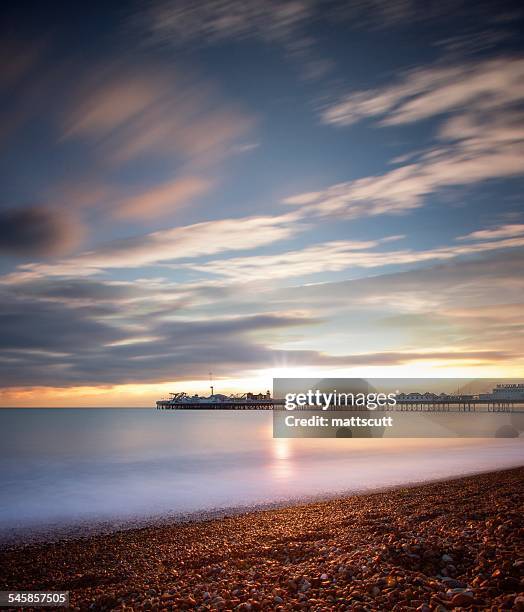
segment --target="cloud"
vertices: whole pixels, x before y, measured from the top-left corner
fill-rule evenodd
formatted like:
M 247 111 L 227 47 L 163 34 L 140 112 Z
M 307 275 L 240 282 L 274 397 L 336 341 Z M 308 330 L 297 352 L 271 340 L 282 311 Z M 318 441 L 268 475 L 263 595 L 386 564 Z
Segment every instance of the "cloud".
M 0 252 L 15 255 L 39 255 L 44 256 L 57 255 L 68 251 L 79 244 L 83 236 L 83 230 L 77 220 L 67 213 L 41 206 L 15 208 L 0 212 Z
M 301 277 L 356 268 L 378 268 L 453 259 L 497 250 L 514 249 L 524 246 L 524 236 L 517 225 L 484 230 L 456 239 L 461 243 L 424 250 L 405 249 L 383 250 L 385 245 L 405 237 L 391 236 L 376 240 L 362 241 L 340 240 L 321 243 L 291 251 L 267 255 L 249 255 L 204 261 L 184 261 L 226 252 L 251 249 L 292 237 L 305 228 L 300 216 L 290 214 L 277 217 L 253 217 L 212 221 L 156 232 L 143 236 L 114 242 L 95 251 L 87 252 L 51 263 L 38 263 L 22 264 L 12 273 L 0 278 L 0 284 L 27 284 L 46 277 L 86 277 L 102 273 L 113 268 L 135 268 L 152 265 L 171 267 L 178 271 L 187 270 L 217 277 L 230 283 L 240 283 Z
M 94 303 L 115 302 L 148 296 L 149 292 L 142 288 L 139 283 L 128 283 L 120 281 L 97 281 L 90 279 L 68 279 L 46 278 L 28 282 L 24 282 L 11 286 L 10 292 L 18 298 L 26 298 L 73 303 L 77 301 Z
M 520 109 L 501 109 L 495 112 L 484 113 L 465 109 L 462 113 L 446 119 L 442 124 L 438 133 L 438 138 L 442 141 L 454 143 L 470 154 L 481 153 L 490 149 L 500 150 L 502 147 L 520 145 L 524 139 L 524 112 Z
M 13 274 L 3 278 L 2 282 L 19 282 L 45 276 L 89 276 L 111 268 L 122 268 L 137 267 L 231 251 L 251 249 L 276 242 L 293 236 L 305 228 L 305 224 L 300 223 L 300 215 L 294 212 L 279 216 L 258 216 L 211 221 L 159 231 L 137 237 L 113 242 L 94 251 L 87 252 L 48 264 L 36 263 L 20 265 Z
M 451 130 L 448 123 L 442 131 L 440 136 L 452 138 L 455 142 L 431 149 L 421 155 L 418 159 L 380 175 L 364 177 L 353 181 L 337 184 L 320 191 L 300 194 L 286 198 L 284 203 L 306 208 L 312 213 L 324 216 L 334 215 L 352 218 L 390 214 L 404 214 L 423 205 L 425 197 L 448 187 L 468 186 L 494 179 L 517 177 L 524 174 L 524 131 L 511 130 L 515 117 L 506 117 L 506 125 L 501 118 L 495 120 L 495 125 L 471 119 L 462 121 L 463 130 L 455 123 L 455 129 Z M 524 118 L 519 112 L 519 118 Z
M 284 201 L 289 204 L 306 207 L 320 215 L 337 215 L 352 218 L 389 214 L 404 214 L 423 205 L 425 197 L 448 187 L 467 186 L 494 179 L 515 177 L 524 174 L 524 113 L 521 106 L 524 101 L 524 59 L 520 57 L 502 57 L 495 59 L 468 62 L 458 65 L 439 65 L 412 70 L 392 84 L 375 89 L 353 92 L 325 109 L 322 114 L 323 122 L 334 125 L 350 125 L 365 119 L 373 119 L 381 126 L 407 124 L 430 118 L 440 117 L 441 121 L 436 134 L 438 145 L 395 162 L 402 165 L 380 175 L 363 177 L 353 181 L 340 183 L 318 191 L 294 195 Z
M 269 364 L 274 351 L 257 338 L 261 334 L 270 337 L 280 330 L 316 324 L 317 319 L 294 313 L 277 313 L 198 320 L 180 316 L 173 318 L 173 312 L 167 317 L 136 317 L 127 308 L 125 300 L 118 301 L 118 306 L 110 307 L 75 305 L 69 299 L 64 303 L 52 303 L 41 300 L 15 297 L 10 291 L 3 293 L 0 309 L 0 324 L 5 331 L 0 341 L 0 386 L 67 386 L 79 384 L 111 384 L 166 380 L 173 377 L 198 376 L 212 366 L 217 376 Z
M 60 79 L 63 75 L 64 65 L 60 62 L 55 63 L 51 71 L 45 63 L 50 47 L 45 35 L 37 38 L 33 35 L 28 39 L 24 39 L 13 36 L 13 30 L 7 33 L 4 27 L 0 42 L 0 63 L 3 67 L 0 77 L 0 92 L 3 97 L 0 119 L 0 145 L 4 146 L 11 141 L 16 145 L 14 137 L 18 129 L 47 112 L 51 111 L 50 97 L 56 104 L 56 91 Z
M 467 0 L 452 0 L 422 4 L 416 0 L 354 0 L 350 2 L 319 3 L 328 12 L 335 23 L 347 22 L 354 28 L 375 31 L 408 26 L 415 28 L 421 27 L 423 23 L 432 23 L 439 37 L 442 24 L 441 20 L 445 19 L 446 32 L 456 31 L 487 36 L 505 25 L 505 11 L 516 10 L 513 2 L 502 1 L 495 9 L 492 3 L 481 0 L 474 2 Z M 454 23 L 449 22 L 451 16 Z M 429 35 L 426 29 L 425 36 Z M 513 17 L 517 16 L 514 12 Z M 466 28 L 462 27 L 467 24 Z
M 474 260 L 453 260 L 432 267 L 354 281 L 355 290 L 364 298 L 371 290 L 377 297 L 391 294 L 393 306 L 395 299 L 403 294 L 419 297 L 422 310 L 424 313 L 433 308 L 454 308 L 459 304 L 466 308 L 489 304 L 493 305 L 518 301 L 524 289 L 524 248 L 505 252 L 481 252 L 481 256 Z
M 396 366 L 419 363 L 447 363 L 478 366 L 519 363 L 522 328 L 518 315 L 522 304 L 524 248 L 512 252 L 486 255 L 475 261 L 450 260 L 446 265 L 349 281 L 270 290 L 266 281 L 253 296 L 241 281 L 233 290 L 202 286 L 191 287 L 152 279 L 130 283 L 77 279 L 42 278 L 36 282 L 5 285 L 1 288 L 0 324 L 6 331 L 0 352 L 0 380 L 3 387 L 101 385 L 198 379 L 211 369 L 216 376 L 239 377 L 284 362 L 289 366 L 336 367 Z M 187 294 L 185 303 L 176 302 L 180 292 Z M 359 346 L 357 351 L 348 350 L 347 346 Z M 340 320 L 346 321 L 341 333 Z
M 157 63 L 152 66 L 141 58 L 134 62 L 130 60 L 110 60 L 104 65 L 91 66 L 79 74 L 72 85 L 68 84 L 57 122 L 62 146 L 80 145 L 85 161 L 81 177 L 72 176 L 65 185 L 55 187 L 51 195 L 58 195 L 62 207 L 77 207 L 85 215 L 88 209 L 96 211 L 99 216 L 133 220 L 154 219 L 175 211 L 209 192 L 214 187 L 217 168 L 229 156 L 240 152 L 253 125 L 253 119 L 234 104 L 223 99 L 216 87 L 186 70 Z M 137 162 L 164 168 L 155 184 L 136 182 L 132 185 L 122 183 L 122 168 L 127 169 Z
M 187 263 L 180 266 L 224 277 L 234 282 L 244 282 L 309 276 L 315 274 L 340 271 L 355 268 L 371 268 L 421 263 L 431 261 L 445 260 L 497 250 L 524 247 L 524 236 L 520 236 L 503 239 L 448 246 L 416 251 L 412 249 L 385 250 L 371 250 L 378 246 L 400 237 L 394 236 L 380 240 L 363 242 L 347 241 L 332 241 L 314 245 L 295 251 L 289 251 L 274 255 L 257 255 L 217 260 L 201 263 Z
M 223 43 L 249 41 L 278 47 L 283 50 L 287 58 L 297 63 L 303 78 L 315 80 L 326 76 L 333 68 L 334 62 L 319 53 L 319 42 L 311 26 L 322 20 L 330 25 L 330 16 L 336 18 L 332 13 L 331 6 L 320 0 L 205 0 L 196 3 L 189 0 L 156 0 L 137 12 L 129 21 L 131 31 L 138 32 L 138 36 L 144 37 L 147 43 L 163 47 L 169 45 L 177 49 L 197 49 Z
M 369 311 L 374 308 L 380 311 L 385 309 L 397 312 L 428 315 L 459 308 L 468 310 L 477 307 L 519 303 L 524 293 L 524 248 L 508 251 L 481 252 L 476 259 L 453 259 L 443 262 L 436 262 L 431 266 L 406 271 L 385 273 L 378 275 L 344 281 L 312 284 L 276 289 L 266 299 L 290 309 L 306 302 L 312 310 L 327 313 L 348 305 Z M 477 341 L 482 342 L 484 334 L 479 334 Z
M 386 214 L 401 214 L 421 205 L 421 199 L 430 189 L 428 177 L 420 173 L 418 166 L 412 165 L 396 169 L 381 176 L 365 177 L 354 181 L 336 184 L 320 191 L 304 193 L 289 197 L 284 200 L 286 204 L 305 207 L 312 213 L 322 216 L 339 215 L 349 219 Z
M 164 157 L 168 155 L 178 156 L 179 163 L 203 166 L 227 155 L 252 126 L 252 120 L 238 108 L 221 100 L 215 88 L 204 82 L 184 75 L 180 70 L 167 70 L 156 64 L 153 70 L 144 63 L 131 65 L 115 61 L 102 68 L 93 69 L 80 79 L 69 101 L 62 123 L 62 138 L 80 140 L 96 148 L 98 155 L 103 154 L 107 162 L 118 165 L 137 159 Z M 174 156 L 173 165 L 178 161 Z
M 336 282 L 324 282 L 267 290 L 259 294 L 265 303 L 288 309 L 307 304 L 311 314 L 320 313 L 324 320 L 320 344 L 342 353 L 345 346 L 359 346 L 359 352 L 428 353 L 444 352 L 453 353 L 484 352 L 488 365 L 495 367 L 498 362 L 507 359 L 507 366 L 516 370 L 524 365 L 521 348 L 524 326 L 519 315 L 524 308 L 524 247 L 511 251 L 481 253 L 475 260 L 454 259 L 428 267 Z M 310 334 L 309 341 L 315 344 L 315 336 Z M 491 350 L 500 354 L 490 356 Z
M 476 240 L 488 240 L 517 237 L 524 235 L 524 224 L 507 224 L 502 226 L 476 231 L 463 236 L 458 237 L 457 240 L 465 241 Z
M 365 353 L 348 356 L 342 356 L 334 357 L 331 363 L 336 364 L 365 366 L 380 365 L 398 365 L 423 361 L 464 361 L 480 363 L 511 359 L 514 354 L 509 351 L 458 351 L 425 351 L 417 352 L 403 351 L 397 352 L 389 351 L 374 353 Z
M 315 350 L 274 348 L 290 330 L 307 329 L 322 323 L 322 319 L 292 311 L 209 318 L 199 320 L 181 315 L 157 318 L 136 318 L 127 310 L 126 301 L 117 297 L 115 307 L 76 306 L 69 300 L 61 304 L 16 297 L 4 291 L 0 313 L 0 323 L 6 331 L 0 342 L 0 383 L 2 387 L 99 385 L 167 381 L 176 375 L 177 379 L 198 378 L 211 368 L 217 376 L 239 376 L 284 361 L 290 365 L 351 367 L 365 365 L 395 365 L 423 361 L 454 361 L 472 363 L 508 360 L 512 354 L 509 350 L 452 350 L 422 351 L 406 350 L 336 354 Z
M 124 199 L 116 209 L 115 216 L 123 218 L 147 218 L 180 208 L 195 198 L 209 192 L 212 187 L 212 181 L 192 176 L 185 176 L 156 186 L 137 195 Z
M 101 309 L 97 307 L 91 308 L 73 308 L 55 303 L 47 303 L 35 300 L 11 299 L 4 294 L 0 310 L 0 326 L 2 330 L 0 345 L 1 350 L 25 350 L 46 352 L 74 353 L 79 350 L 87 351 L 103 342 L 113 342 L 125 338 L 125 332 L 100 320 Z
M 43 41 L 23 42 L 12 37 L 3 35 L 0 44 L 0 60 L 5 68 L 0 76 L 0 89 L 8 89 L 18 84 L 34 70 L 38 64 L 45 47 Z
M 377 246 L 382 242 L 389 241 L 385 239 L 376 241 L 333 241 L 314 245 L 295 251 L 288 251 L 273 255 L 255 255 L 237 258 L 231 258 L 201 263 L 193 263 L 181 264 L 191 269 L 226 277 L 235 281 L 244 282 L 302 276 L 322 272 L 336 271 L 345 269 L 352 265 L 363 265 L 365 261 L 371 266 L 382 255 L 368 252 L 370 248 Z
M 324 122 L 336 125 L 349 125 L 365 118 L 379 119 L 382 125 L 392 125 L 410 123 L 452 111 L 463 110 L 483 112 L 506 108 L 518 103 L 524 98 L 524 59 L 517 57 L 506 57 L 475 62 L 454 66 L 437 66 L 412 70 L 399 79 L 395 84 L 372 90 L 365 90 L 349 94 L 323 111 L 322 118 Z
M 220 2 L 205 0 L 196 4 L 188 0 L 164 0 L 153 3 L 149 6 L 147 11 L 140 16 L 141 20 L 145 19 L 155 40 L 179 45 L 190 44 L 208 44 L 212 42 L 235 39 L 257 39 L 269 41 L 288 41 L 295 38 L 312 15 L 316 3 L 308 0 L 285 0 L 281 1 L 267 0 L 227 0 Z
M 194 69 L 174 67 L 171 62 L 139 53 L 122 57 L 109 56 L 104 62 L 74 58 L 57 62 L 51 44 L 3 41 L 0 45 L 0 56 L 8 57 L 9 68 L 0 79 L 0 90 L 4 90 L 9 100 L 0 123 L 0 141 L 5 136 L 20 135 L 14 146 L 25 167 L 18 172 L 30 176 L 44 164 L 48 170 L 36 173 L 33 187 L 38 190 L 37 205 L 0 212 L 0 251 L 16 256 L 55 256 L 67 253 L 80 245 L 84 236 L 88 239 L 96 224 L 147 220 L 149 227 L 214 189 L 221 164 L 229 155 L 240 154 L 253 125 L 253 120 L 237 105 L 222 96 L 218 87 L 197 75 Z M 34 127 L 44 137 L 36 144 L 25 133 Z M 66 177 L 65 181 L 54 182 L 58 177 Z

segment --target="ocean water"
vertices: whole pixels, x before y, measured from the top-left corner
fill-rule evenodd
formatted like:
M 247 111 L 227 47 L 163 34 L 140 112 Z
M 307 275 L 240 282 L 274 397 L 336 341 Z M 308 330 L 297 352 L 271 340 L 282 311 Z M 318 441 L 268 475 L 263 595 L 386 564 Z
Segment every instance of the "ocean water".
M 2 409 L 0 413 L 0 530 L 58 523 L 64 525 L 77 522 L 119 520 L 283 501 L 319 495 L 368 490 L 398 484 L 417 482 L 515 466 L 524 464 L 524 439 L 272 439 L 272 413 L 248 411 L 209 411 L 183 412 L 148 409 Z

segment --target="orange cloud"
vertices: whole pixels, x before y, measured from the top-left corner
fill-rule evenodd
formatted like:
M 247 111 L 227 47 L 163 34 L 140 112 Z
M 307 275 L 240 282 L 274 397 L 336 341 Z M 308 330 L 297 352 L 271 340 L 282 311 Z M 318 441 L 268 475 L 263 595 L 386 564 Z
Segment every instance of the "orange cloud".
M 208 84 L 188 79 L 178 72 L 163 72 L 156 66 L 154 71 L 149 71 L 147 66 L 128 66 L 115 63 L 104 70 L 88 76 L 82 80 L 73 98 L 63 126 L 63 138 L 78 138 L 86 140 L 95 145 L 111 163 L 121 164 L 139 157 L 175 154 L 184 162 L 203 164 L 230 153 L 234 143 L 251 127 L 251 120 L 243 113 L 220 100 L 219 96 Z
M 210 191 L 212 185 L 212 181 L 196 177 L 189 176 L 182 177 L 160 185 L 131 198 L 124 200 L 115 211 L 115 216 L 123 218 L 144 218 L 174 210 L 186 204 L 193 199 Z

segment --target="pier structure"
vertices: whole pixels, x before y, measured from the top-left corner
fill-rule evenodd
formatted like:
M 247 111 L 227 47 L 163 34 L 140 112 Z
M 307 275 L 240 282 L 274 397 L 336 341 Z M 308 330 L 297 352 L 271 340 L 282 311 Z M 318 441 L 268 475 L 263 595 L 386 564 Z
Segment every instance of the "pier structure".
M 441 397 L 435 399 L 399 400 L 395 407 L 385 407 L 384 410 L 426 412 L 524 412 L 524 400 L 516 400 L 482 399 L 476 398 L 455 396 L 449 396 L 445 398 Z
M 241 399 L 222 400 L 213 402 L 197 401 L 193 402 L 189 401 L 178 401 L 169 399 L 156 401 L 157 409 L 164 410 L 270 410 L 284 408 L 284 400 L 268 399 L 259 399 L 255 400 Z
M 447 396 L 434 399 L 399 400 L 395 406 L 386 406 L 377 408 L 378 411 L 429 412 L 524 412 L 524 401 L 520 399 L 482 399 L 469 396 Z M 191 401 L 187 399 L 179 400 L 175 398 L 158 400 L 156 406 L 158 410 L 285 410 L 285 401 L 281 399 L 269 398 L 264 399 L 230 398 L 217 401 Z M 350 406 L 338 407 L 333 410 L 366 410 L 365 406 Z M 294 410 L 315 410 L 311 405 L 302 408 L 298 407 Z

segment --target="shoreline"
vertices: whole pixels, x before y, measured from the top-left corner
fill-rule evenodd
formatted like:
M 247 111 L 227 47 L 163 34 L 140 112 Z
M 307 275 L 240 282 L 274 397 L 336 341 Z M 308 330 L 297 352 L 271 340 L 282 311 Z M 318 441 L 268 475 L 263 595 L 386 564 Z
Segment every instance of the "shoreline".
M 180 524 L 217 520 L 221 518 L 288 508 L 349 498 L 390 492 L 400 488 L 413 488 L 436 483 L 444 483 L 484 474 L 494 474 L 520 468 L 524 469 L 524 464 L 520 466 L 506 467 L 488 471 L 470 471 L 454 476 L 416 480 L 377 487 L 351 489 L 280 499 L 259 503 L 199 509 L 186 512 L 170 512 L 154 515 L 116 516 L 106 519 L 98 517 L 67 521 L 53 521 L 13 527 L 0 527 L 0 554 L 3 550 L 28 546 L 50 544 L 60 541 L 74 542 L 76 540 L 109 535 L 148 528 L 165 527 Z
M 252 510 L 241 514 L 132 529 L 45 544 L 32 544 L 0 552 L 0 590 L 70 590 L 72 609 L 115 609 L 273 610 L 299 609 L 314 610 L 429 610 L 476 609 L 524 609 L 524 553 L 522 545 L 524 494 L 524 467 L 455 478 L 272 509 Z

